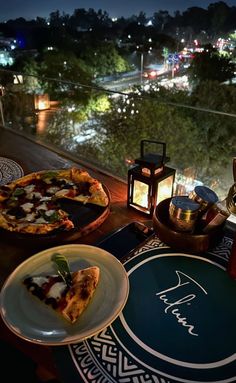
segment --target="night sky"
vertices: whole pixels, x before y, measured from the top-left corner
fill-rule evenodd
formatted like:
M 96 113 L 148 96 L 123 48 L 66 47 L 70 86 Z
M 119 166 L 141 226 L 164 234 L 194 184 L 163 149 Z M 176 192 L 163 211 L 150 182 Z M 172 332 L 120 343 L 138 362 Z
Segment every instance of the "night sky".
M 103 11 L 107 11 L 110 17 L 117 17 L 124 16 L 125 18 L 134 15 L 138 15 L 140 11 L 144 11 L 146 16 L 150 16 L 155 12 L 159 10 L 168 10 L 170 14 L 177 10 L 183 11 L 190 7 L 195 6 L 206 8 L 209 4 L 217 2 L 213 0 L 0 0 L 0 21 L 5 21 L 19 17 L 23 17 L 26 19 L 32 19 L 38 16 L 46 18 L 49 16 L 50 12 L 57 10 L 67 13 L 71 15 L 76 8 L 83 8 L 87 9 L 92 8 L 95 10 L 102 9 Z M 228 0 L 223 1 L 230 6 L 236 6 L 236 0 Z

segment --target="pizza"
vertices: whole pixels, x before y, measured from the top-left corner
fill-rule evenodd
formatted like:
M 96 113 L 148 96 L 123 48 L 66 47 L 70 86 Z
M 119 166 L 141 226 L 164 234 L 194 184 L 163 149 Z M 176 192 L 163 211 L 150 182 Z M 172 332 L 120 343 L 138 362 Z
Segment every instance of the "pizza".
M 23 283 L 29 292 L 54 310 L 62 317 L 72 324 L 75 323 L 85 310 L 90 302 L 94 294 L 98 284 L 100 276 L 100 269 L 96 266 L 92 266 L 87 268 L 73 272 L 72 273 L 72 282 L 70 287 L 68 287 L 60 275 L 50 275 L 28 276 L 23 280 Z
M 84 204 L 88 203 L 104 207 L 108 206 L 109 200 L 107 194 L 104 190 L 100 181 L 90 176 L 88 172 L 78 168 L 73 167 L 68 169 L 35 172 L 27 175 L 9 184 L 0 187 L 0 227 L 8 230 L 22 233 L 41 234 L 46 234 L 54 230 L 59 228 L 67 231 L 72 229 L 74 225 L 67 212 L 60 207 L 60 199 L 68 199 L 79 202 Z

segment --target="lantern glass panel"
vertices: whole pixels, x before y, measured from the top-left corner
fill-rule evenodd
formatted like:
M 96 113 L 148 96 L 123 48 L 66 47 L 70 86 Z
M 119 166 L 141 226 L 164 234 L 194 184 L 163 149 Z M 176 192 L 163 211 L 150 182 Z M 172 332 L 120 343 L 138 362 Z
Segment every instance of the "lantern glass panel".
M 145 208 L 148 208 L 148 201 L 149 185 L 145 183 L 141 182 L 137 180 L 134 180 L 133 189 L 133 203 Z
M 158 204 L 163 200 L 172 196 L 173 181 L 173 175 L 172 175 L 167 178 L 159 182 L 158 181 L 156 194 L 157 198 L 156 204 Z
M 50 102 L 49 95 L 47 94 L 43 94 L 41 95 L 35 95 L 35 109 L 42 110 L 49 109 L 50 107 Z

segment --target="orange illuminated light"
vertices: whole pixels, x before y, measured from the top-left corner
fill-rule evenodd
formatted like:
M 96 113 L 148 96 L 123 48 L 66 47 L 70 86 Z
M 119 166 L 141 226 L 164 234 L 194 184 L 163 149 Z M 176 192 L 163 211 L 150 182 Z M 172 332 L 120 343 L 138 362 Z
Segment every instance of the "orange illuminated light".
M 148 208 L 148 194 L 149 186 L 145 183 L 135 180 L 134 179 L 133 197 L 133 203 L 145 208 Z
M 155 71 L 151 71 L 149 75 L 151 77 L 155 77 L 157 74 L 157 72 Z
M 43 94 L 41 95 L 36 95 L 34 96 L 35 108 L 37 110 L 42 110 L 49 109 L 50 107 L 50 102 L 49 95 L 47 94 Z
M 156 204 L 158 204 L 163 200 L 172 196 L 172 195 L 173 177 L 174 176 L 171 176 L 159 182 L 158 185 L 157 199 Z

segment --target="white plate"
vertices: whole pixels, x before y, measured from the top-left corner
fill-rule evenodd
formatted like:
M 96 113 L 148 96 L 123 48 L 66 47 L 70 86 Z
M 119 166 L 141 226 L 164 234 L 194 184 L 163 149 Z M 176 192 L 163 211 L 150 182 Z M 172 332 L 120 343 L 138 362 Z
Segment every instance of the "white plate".
M 0 297 L 0 310 L 3 320 L 12 332 L 24 339 L 34 343 L 49 345 L 63 345 L 77 342 L 94 335 L 109 325 L 119 314 L 123 308 L 127 300 L 129 291 L 129 282 L 126 271 L 121 263 L 113 255 L 102 249 L 93 246 L 71 244 L 69 245 L 59 246 L 42 251 L 31 257 L 18 266 L 8 278 L 3 286 Z M 100 280 L 93 297 L 87 308 L 75 324 L 71 324 L 62 318 L 50 307 L 45 304 L 28 292 L 22 282 L 27 275 L 56 274 L 54 264 L 51 260 L 51 255 L 56 252 L 65 255 L 68 260 L 71 271 L 91 266 L 96 266 L 100 267 Z

